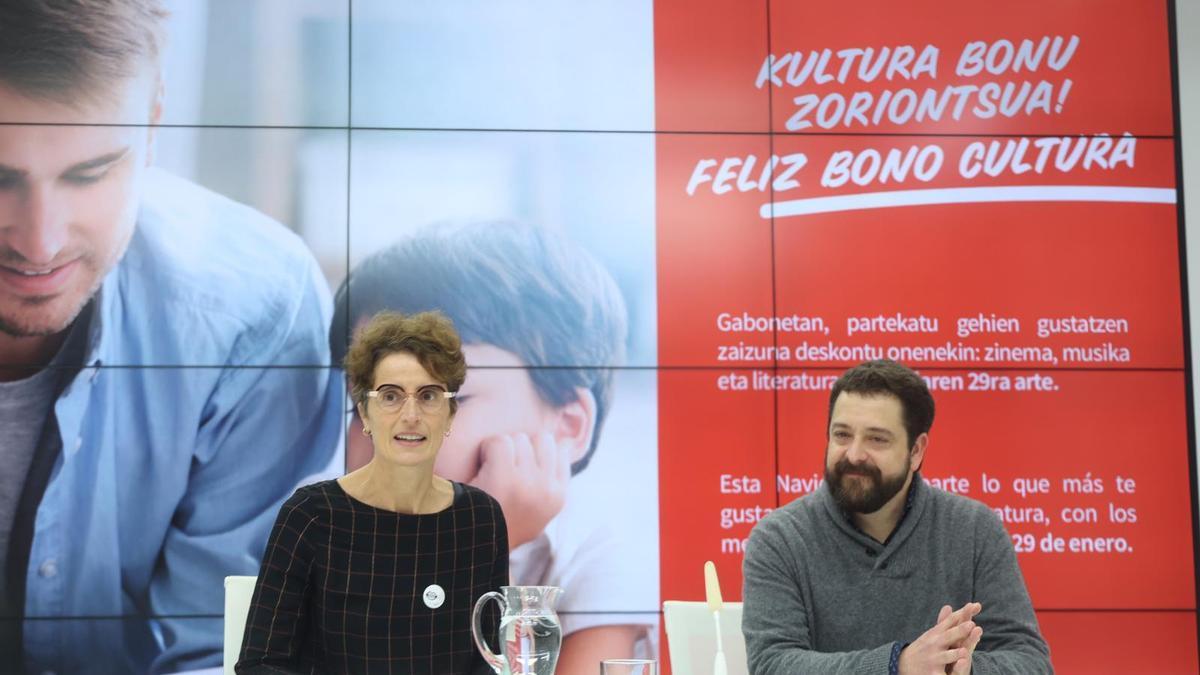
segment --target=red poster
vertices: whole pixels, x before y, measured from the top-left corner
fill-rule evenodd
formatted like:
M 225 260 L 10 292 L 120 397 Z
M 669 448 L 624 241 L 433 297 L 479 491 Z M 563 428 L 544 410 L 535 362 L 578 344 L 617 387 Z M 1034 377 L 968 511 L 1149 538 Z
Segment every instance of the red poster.
M 660 435 L 661 573 L 663 599 L 703 599 L 702 561 L 715 560 L 727 600 L 740 598 L 742 545 L 755 523 L 771 510 L 815 489 L 822 478 L 829 387 L 844 369 L 867 359 L 890 358 L 917 368 L 932 388 L 938 410 L 923 475 L 940 488 L 964 494 L 992 507 L 1008 529 L 1058 672 L 1127 672 L 1147 669 L 1117 652 L 1155 651 L 1154 672 L 1190 672 L 1196 669 L 1195 576 L 1176 168 L 1167 2 L 889 3 L 655 2 Z

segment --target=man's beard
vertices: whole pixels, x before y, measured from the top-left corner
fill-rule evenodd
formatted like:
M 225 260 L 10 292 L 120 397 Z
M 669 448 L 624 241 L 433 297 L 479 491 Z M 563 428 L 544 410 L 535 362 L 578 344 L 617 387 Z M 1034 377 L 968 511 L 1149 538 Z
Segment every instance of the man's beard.
M 58 334 L 70 327 L 82 310 L 98 291 L 110 265 L 101 270 L 92 256 L 73 254 L 65 258 L 75 261 L 81 268 L 77 274 L 89 276 L 87 292 L 79 293 L 76 286 L 50 295 L 18 298 L 0 302 L 0 333 L 15 338 L 47 337 Z M 0 249 L 0 264 L 25 264 L 24 258 L 10 249 Z
M 870 514 L 879 510 L 903 488 L 911 466 L 911 455 L 906 455 L 904 470 L 894 477 L 885 480 L 877 466 L 867 464 L 854 466 L 843 457 L 831 469 L 826 465 L 825 479 L 835 503 L 843 510 L 849 513 Z M 859 477 L 847 485 L 843 482 L 847 475 L 855 475 Z M 864 477 L 868 485 L 862 485 Z

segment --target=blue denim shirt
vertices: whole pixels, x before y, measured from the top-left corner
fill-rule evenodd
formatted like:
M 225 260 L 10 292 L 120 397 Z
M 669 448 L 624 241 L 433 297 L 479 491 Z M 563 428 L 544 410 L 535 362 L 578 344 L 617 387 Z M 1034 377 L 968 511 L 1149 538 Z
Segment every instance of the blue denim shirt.
M 328 288 L 310 253 L 296 236 L 257 212 L 167 174 L 150 172 L 133 237 L 123 258 L 103 281 L 87 336 L 87 360 L 54 405 L 62 448 L 37 511 L 26 579 L 25 615 L 24 634 L 26 665 L 31 672 L 155 672 L 221 664 L 223 576 L 255 573 L 279 505 L 306 478 L 326 471 L 341 457 L 343 384 L 329 367 L 327 334 L 331 311 Z

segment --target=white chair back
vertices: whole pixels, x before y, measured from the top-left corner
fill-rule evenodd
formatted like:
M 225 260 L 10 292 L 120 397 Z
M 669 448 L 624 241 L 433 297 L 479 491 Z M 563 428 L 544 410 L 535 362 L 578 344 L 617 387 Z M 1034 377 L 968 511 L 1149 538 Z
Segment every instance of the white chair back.
M 672 675 L 712 675 L 714 659 L 716 652 L 716 627 L 712 613 L 705 602 L 679 601 L 664 601 L 663 606 L 671 669 Z M 728 675 L 749 675 L 744 639 L 741 630 L 742 602 L 724 602 L 720 614 L 720 623 L 722 646 L 726 659 Z
M 233 669 L 238 657 L 252 597 L 256 582 L 257 576 L 227 576 L 224 581 L 225 593 L 224 618 L 224 655 L 223 670 L 226 675 L 234 675 Z

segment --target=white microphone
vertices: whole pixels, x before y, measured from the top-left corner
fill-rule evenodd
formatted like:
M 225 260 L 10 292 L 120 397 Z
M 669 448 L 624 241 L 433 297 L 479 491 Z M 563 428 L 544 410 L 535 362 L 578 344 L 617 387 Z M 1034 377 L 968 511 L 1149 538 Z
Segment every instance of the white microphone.
M 727 664 L 723 650 L 721 633 L 720 612 L 723 602 L 715 565 L 712 561 L 707 561 L 704 566 L 706 601 L 709 609 L 713 614 L 716 633 L 716 652 L 713 667 L 713 675 L 727 675 Z

